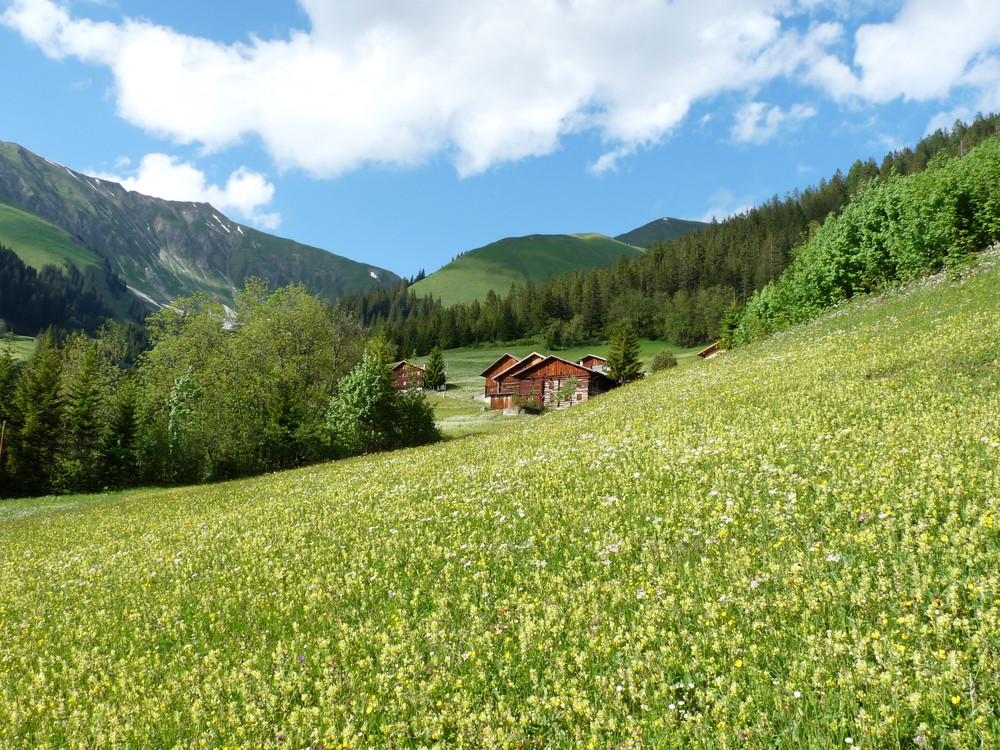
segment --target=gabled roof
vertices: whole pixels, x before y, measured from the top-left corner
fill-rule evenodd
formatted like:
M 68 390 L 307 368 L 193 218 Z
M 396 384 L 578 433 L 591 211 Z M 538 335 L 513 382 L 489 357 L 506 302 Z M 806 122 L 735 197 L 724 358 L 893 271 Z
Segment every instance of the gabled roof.
M 509 367 L 513 364 L 522 361 L 514 355 L 505 352 L 504 354 L 483 371 L 480 376 L 483 377 L 489 377 L 493 374 Z M 502 365 L 500 364 L 506 360 L 512 360 L 512 362 L 508 362 Z
M 716 342 L 702 350 L 697 353 L 697 356 L 702 357 L 708 357 L 720 351 L 721 351 L 720 344 Z
M 509 377 L 516 374 L 522 368 L 528 367 L 537 362 L 546 358 L 546 356 L 533 351 L 531 354 L 516 362 L 500 372 L 494 375 L 494 380 L 498 381 L 503 378 Z
M 583 361 L 588 359 L 592 359 L 599 360 L 602 362 L 607 362 L 606 358 L 598 355 L 591 354 L 587 354 L 577 360 L 577 364 L 579 364 Z
M 518 379 L 530 377 L 535 372 L 543 368 L 553 362 L 561 362 L 571 367 L 596 377 L 600 378 L 609 379 L 605 373 L 565 359 L 554 355 L 549 355 L 539 361 L 529 364 L 522 369 L 510 375 Z
M 402 360 L 398 362 L 391 365 L 390 368 L 391 371 L 395 372 L 405 366 L 411 367 L 418 371 L 423 371 L 426 369 L 424 367 L 417 364 L 412 363 L 406 360 Z

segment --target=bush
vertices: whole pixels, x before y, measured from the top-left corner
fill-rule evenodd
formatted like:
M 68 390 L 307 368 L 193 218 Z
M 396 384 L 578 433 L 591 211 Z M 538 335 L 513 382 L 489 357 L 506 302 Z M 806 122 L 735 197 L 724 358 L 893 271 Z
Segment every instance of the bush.
M 678 363 L 673 353 L 668 349 L 662 349 L 655 354 L 650 362 L 649 368 L 649 372 L 652 373 L 671 368 L 676 367 Z
M 431 408 L 420 393 L 400 393 L 394 389 L 392 376 L 377 345 L 369 349 L 352 372 L 340 381 L 337 394 L 331 399 L 325 422 L 336 453 L 345 456 L 389 450 L 431 442 L 440 439 Z

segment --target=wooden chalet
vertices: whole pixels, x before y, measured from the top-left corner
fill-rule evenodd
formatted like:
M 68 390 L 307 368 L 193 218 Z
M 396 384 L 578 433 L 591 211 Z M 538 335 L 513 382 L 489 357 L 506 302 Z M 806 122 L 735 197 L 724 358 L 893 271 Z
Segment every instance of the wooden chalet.
M 493 374 L 487 377 L 485 396 L 490 402 L 491 410 L 507 409 L 515 406 L 514 397 L 519 394 L 519 383 L 511 377 L 521 369 L 544 359 L 544 355 L 534 352 L 523 359 L 519 359 L 506 353 L 485 371 Z M 502 369 L 494 369 L 507 358 L 512 358 L 511 362 Z
M 398 390 L 406 390 L 412 387 L 419 388 L 423 388 L 423 383 L 425 368 L 419 365 L 403 360 L 392 365 L 390 369 L 393 375 L 393 385 Z
M 492 410 L 514 408 L 518 401 L 531 401 L 547 408 L 564 408 L 587 400 L 614 387 L 615 383 L 601 371 L 551 355 L 545 356 L 536 352 L 501 369 L 505 358 L 512 355 L 505 355 L 484 372 L 483 376 L 487 378 L 486 395 Z M 562 398 L 560 394 L 569 380 L 576 380 L 576 385 L 568 398 Z

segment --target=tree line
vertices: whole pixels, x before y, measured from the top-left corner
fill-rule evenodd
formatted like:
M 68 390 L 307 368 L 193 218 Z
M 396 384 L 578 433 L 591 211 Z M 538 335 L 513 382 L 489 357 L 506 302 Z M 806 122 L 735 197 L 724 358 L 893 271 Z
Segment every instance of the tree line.
M 10 341 L 0 351 L 0 418 L 6 425 L 0 468 L 0 495 L 16 496 L 217 480 L 279 470 L 350 455 L 430 441 L 439 437 L 429 408 L 418 395 L 395 393 L 388 368 L 388 344 L 373 341 L 355 316 L 334 310 L 327 302 L 311 297 L 300 284 L 270 291 L 264 281 L 251 280 L 237 293 L 232 311 L 205 294 L 181 299 L 147 319 L 151 345 L 132 366 L 128 360 L 128 335 L 123 325 L 108 322 L 93 339 L 82 332 L 63 333 L 53 328 L 43 333 L 31 358 L 23 363 L 14 358 Z M 362 434 L 362 430 L 376 430 L 378 437 Z
M 0 333 L 11 331 L 31 336 L 51 326 L 94 333 L 114 314 L 107 305 L 99 273 L 103 275 L 104 285 L 115 298 L 126 292 L 125 281 L 112 270 L 106 259 L 101 270 L 84 272 L 69 261 L 64 268 L 46 264 L 39 270 L 27 265 L 12 249 L 0 244 Z M 135 310 L 137 320 L 142 320 L 149 311 L 140 303 Z
M 341 310 L 354 312 L 364 324 L 377 329 L 402 352 L 424 355 L 437 345 L 444 349 L 544 335 L 547 347 L 572 346 L 607 337 L 617 319 L 631 318 L 640 336 L 688 346 L 710 343 L 731 327 L 741 308 L 753 295 L 778 278 L 792 262 L 796 251 L 831 216 L 838 216 L 871 181 L 922 173 L 933 160 L 960 157 L 999 132 L 1000 116 L 978 116 L 970 126 L 957 121 L 950 131 L 940 129 L 913 147 L 891 152 L 880 162 L 856 160 L 845 175 L 840 171 L 813 187 L 795 191 L 736 216 L 666 242 L 652 244 L 639 258 L 621 257 L 613 267 L 551 278 L 542 284 L 528 283 L 490 292 L 484 300 L 445 307 L 431 297 L 418 298 L 405 281 L 395 288 L 376 287 L 365 293 L 342 296 L 338 302 Z
M 819 226 L 781 278 L 755 293 L 729 336 L 734 344 L 746 343 L 817 316 L 823 309 L 862 293 L 875 292 L 913 280 L 948 266 L 959 270 L 969 254 L 1000 241 L 1000 140 L 992 138 L 950 160 L 943 155 L 933 160 L 926 170 L 907 176 L 896 173 L 869 185 L 842 213 Z

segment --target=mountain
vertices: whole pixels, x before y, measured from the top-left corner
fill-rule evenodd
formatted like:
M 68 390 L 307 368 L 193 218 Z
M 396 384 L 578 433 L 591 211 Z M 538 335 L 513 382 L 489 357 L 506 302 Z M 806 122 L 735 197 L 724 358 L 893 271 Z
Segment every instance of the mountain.
M 0 142 L 0 243 L 10 246 L 28 264 L 37 267 L 49 263 L 65 267 L 68 262 L 102 280 L 109 290 L 115 287 L 115 275 L 123 279 L 134 296 L 161 307 L 176 298 L 204 290 L 227 304 L 234 293 L 250 275 L 265 278 L 277 287 L 301 281 L 310 293 L 333 300 L 346 293 L 363 291 L 377 284 L 395 285 L 401 280 L 395 273 L 236 223 L 207 203 L 169 201 L 126 190 L 120 184 L 87 176 L 45 159 L 13 143 Z M 119 311 L 128 295 L 120 295 L 111 305 Z
M 642 253 L 640 249 L 601 234 L 551 235 L 535 235 L 507 238 L 467 252 L 409 288 L 419 297 L 432 295 L 446 305 L 484 299 L 491 289 L 501 296 L 507 293 L 512 283 L 542 283 L 550 276 L 610 266 L 622 255 L 635 257 Z
M 692 231 L 698 230 L 710 225 L 703 222 L 665 217 L 653 221 L 614 238 L 619 241 L 638 247 L 646 248 L 655 242 L 664 242 Z

